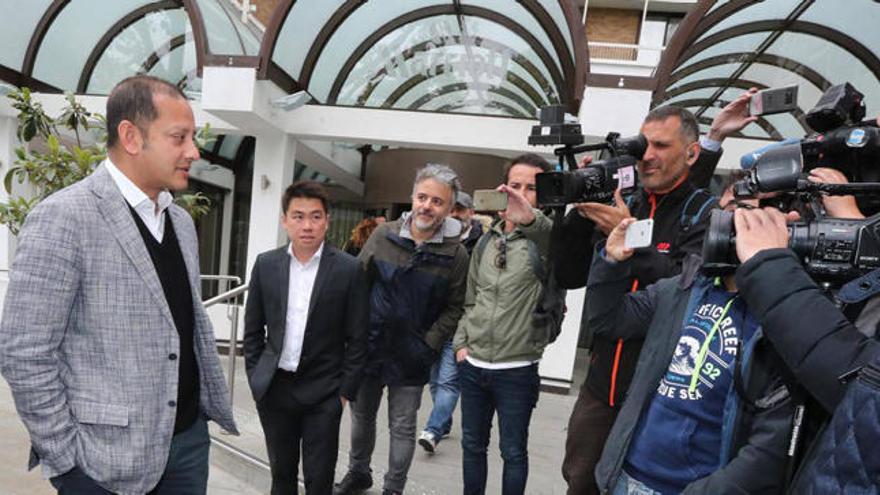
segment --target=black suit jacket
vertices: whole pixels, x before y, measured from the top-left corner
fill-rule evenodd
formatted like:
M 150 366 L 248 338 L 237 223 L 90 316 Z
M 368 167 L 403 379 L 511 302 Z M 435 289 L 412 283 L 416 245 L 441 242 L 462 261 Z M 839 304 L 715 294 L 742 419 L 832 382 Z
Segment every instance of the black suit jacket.
M 301 356 L 294 380 L 294 398 L 303 405 L 314 405 L 335 393 L 353 401 L 356 394 L 366 357 L 366 340 L 369 318 L 369 291 L 366 276 L 357 259 L 325 243 L 311 295 Z M 259 402 L 267 391 L 277 369 L 285 338 L 290 264 L 289 245 L 259 255 L 252 270 L 245 313 L 244 352 L 247 374 L 254 399 Z

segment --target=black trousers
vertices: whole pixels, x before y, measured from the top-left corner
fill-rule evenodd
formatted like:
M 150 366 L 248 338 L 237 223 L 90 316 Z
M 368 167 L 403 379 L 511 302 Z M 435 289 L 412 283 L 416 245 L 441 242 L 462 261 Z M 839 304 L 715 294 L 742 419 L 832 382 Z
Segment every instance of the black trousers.
M 302 404 L 295 399 L 292 392 L 294 388 L 294 374 L 278 369 L 266 394 L 257 405 L 258 412 L 266 440 L 272 478 L 271 495 L 285 495 L 298 493 L 298 469 L 301 451 L 306 494 L 315 495 L 328 495 L 332 493 L 334 475 L 338 452 L 339 427 L 342 411 L 341 399 L 336 393 L 314 405 Z
M 602 453 L 606 441 L 620 408 L 613 408 L 593 396 L 584 383 L 570 417 L 565 448 L 565 455 L 562 467 L 563 476 L 568 484 L 568 495 L 598 495 L 600 492 L 595 479 L 594 472 Z

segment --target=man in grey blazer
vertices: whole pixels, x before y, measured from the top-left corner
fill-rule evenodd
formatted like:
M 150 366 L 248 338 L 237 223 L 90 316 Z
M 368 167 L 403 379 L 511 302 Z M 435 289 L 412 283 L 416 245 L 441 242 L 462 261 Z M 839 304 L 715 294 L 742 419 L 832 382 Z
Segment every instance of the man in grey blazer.
M 193 222 L 185 211 L 173 204 L 169 191 L 187 188 L 189 164 L 200 156 L 193 142 L 194 118 L 188 102 L 174 85 L 149 76 L 134 76 L 116 85 L 107 102 L 108 159 L 89 177 L 43 200 L 29 215 L 19 237 L 0 327 L 0 370 L 10 386 L 20 416 L 29 433 L 32 446 L 29 468 L 42 463 L 43 473 L 61 494 L 145 493 L 192 494 L 206 493 L 209 444 L 206 420 L 213 420 L 232 433 L 236 431 L 210 322 L 200 301 L 197 241 Z
M 282 199 L 282 224 L 290 240 L 289 244 L 259 255 L 252 270 L 245 315 L 244 351 L 248 377 L 264 432 L 271 469 L 273 495 L 297 493 L 297 476 L 301 448 L 306 494 L 325 495 L 332 493 L 334 472 L 337 459 L 339 426 L 344 403 L 355 398 L 366 357 L 366 340 L 369 317 L 369 292 L 366 275 L 357 259 L 324 242 L 329 222 L 328 202 L 325 191 L 317 182 L 296 182 L 287 188 Z

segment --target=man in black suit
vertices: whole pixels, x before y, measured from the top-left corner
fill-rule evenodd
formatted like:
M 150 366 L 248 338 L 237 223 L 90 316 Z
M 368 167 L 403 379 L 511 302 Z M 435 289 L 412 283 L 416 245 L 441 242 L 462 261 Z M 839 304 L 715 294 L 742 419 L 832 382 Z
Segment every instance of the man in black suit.
M 365 274 L 356 259 L 324 242 L 329 221 L 327 196 L 322 187 L 315 182 L 297 182 L 287 188 L 282 199 L 282 224 L 288 234 L 291 244 L 259 255 L 252 272 L 245 314 L 244 352 L 248 377 L 266 439 L 272 475 L 272 494 L 296 493 L 299 458 L 301 443 L 306 493 L 331 494 L 338 447 L 339 423 L 344 405 L 355 397 L 366 355 L 366 332 L 369 319 L 369 292 Z

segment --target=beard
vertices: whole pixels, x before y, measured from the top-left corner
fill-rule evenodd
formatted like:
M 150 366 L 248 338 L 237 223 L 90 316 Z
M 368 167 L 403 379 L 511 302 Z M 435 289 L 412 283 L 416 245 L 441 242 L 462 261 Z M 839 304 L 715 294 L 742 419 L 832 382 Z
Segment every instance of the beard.
M 425 232 L 431 231 L 436 229 L 442 219 L 443 218 L 434 216 L 427 212 L 420 212 L 414 216 L 412 224 L 414 227 L 420 231 Z M 421 219 L 421 215 L 426 215 L 431 217 L 431 221 L 424 221 Z

